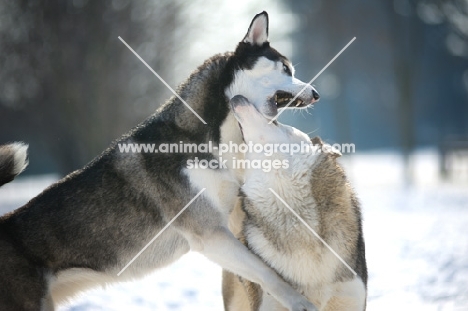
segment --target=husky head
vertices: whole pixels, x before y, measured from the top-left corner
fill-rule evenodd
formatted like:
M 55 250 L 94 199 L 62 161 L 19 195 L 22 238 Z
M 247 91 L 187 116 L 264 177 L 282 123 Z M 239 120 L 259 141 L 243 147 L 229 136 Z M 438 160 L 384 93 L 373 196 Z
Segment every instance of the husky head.
M 234 73 L 234 80 L 230 86 L 226 89 L 226 94 L 228 98 L 240 94 L 248 98 L 251 103 L 267 118 L 271 118 L 275 116 L 279 108 L 285 108 L 290 101 L 297 96 L 297 98 L 287 107 L 296 108 L 304 108 L 318 101 L 319 95 L 313 87 L 295 78 L 294 77 L 294 69 L 290 61 L 276 50 L 270 46 L 268 39 L 268 16 L 266 12 L 262 12 L 254 17 L 248 30 L 244 38 L 238 45 L 234 54 L 236 62 L 236 69 Z
M 342 155 L 340 151 L 333 147 L 325 143 L 318 137 L 311 138 L 303 132 L 293 127 L 276 122 L 271 122 L 246 98 L 240 95 L 235 95 L 230 101 L 231 110 L 240 126 L 244 141 L 249 145 L 251 144 L 263 146 L 263 152 L 256 152 L 256 147 L 247 153 L 245 159 L 271 159 L 272 155 L 275 159 L 287 160 L 293 164 L 292 172 L 306 172 L 313 164 L 319 154 L 324 154 L 336 159 Z M 269 168 L 268 170 L 263 172 L 269 172 Z
M 310 139 L 307 134 L 304 133 L 293 127 L 276 122 L 271 122 L 257 109 L 256 105 L 246 98 L 240 95 L 235 95 L 230 101 L 231 109 L 240 126 L 244 140 L 244 141 L 256 144 L 301 144 L 301 142 L 308 144 L 310 143 Z

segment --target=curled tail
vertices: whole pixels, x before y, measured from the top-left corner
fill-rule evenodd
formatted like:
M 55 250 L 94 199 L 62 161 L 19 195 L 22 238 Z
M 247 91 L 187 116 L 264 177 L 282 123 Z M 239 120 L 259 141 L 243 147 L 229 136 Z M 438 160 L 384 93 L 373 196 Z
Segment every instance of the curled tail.
M 27 153 L 28 145 L 21 143 L 14 143 L 0 146 L 0 186 L 1 186 L 11 181 L 26 168 L 27 164 L 28 166 Z

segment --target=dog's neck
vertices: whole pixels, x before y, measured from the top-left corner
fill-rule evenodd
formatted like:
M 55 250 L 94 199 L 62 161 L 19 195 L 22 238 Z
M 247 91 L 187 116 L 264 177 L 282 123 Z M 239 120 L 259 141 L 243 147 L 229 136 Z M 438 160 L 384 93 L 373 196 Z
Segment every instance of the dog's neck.
M 320 162 L 320 155 L 308 154 L 297 154 L 293 155 L 277 154 L 267 158 L 284 161 L 282 160 L 289 160 L 287 168 L 272 169 L 268 173 L 260 169 L 246 169 L 245 176 L 246 181 L 241 189 L 252 202 L 258 202 L 255 206 L 256 211 L 265 217 L 267 217 L 272 214 L 282 213 L 289 209 L 284 205 L 283 200 L 300 215 L 310 214 L 309 210 L 314 203 L 311 185 L 315 166 Z M 272 190 L 281 198 L 279 198 L 270 191 Z M 247 154 L 246 159 L 251 158 Z
M 232 141 L 232 143 L 238 146 L 243 143 L 242 134 L 237 121 L 231 111 L 228 115 L 221 126 L 220 133 L 221 131 L 221 138 L 220 143 L 229 145 Z M 226 153 L 221 155 L 222 158 L 228 160 L 227 163 L 228 168 L 232 170 L 236 178 L 239 182 L 243 182 L 244 178 L 244 169 L 236 168 L 233 167 L 233 161 L 238 160 L 244 159 L 245 154 L 238 152 L 232 152 L 236 150 L 230 150 Z
M 283 187 L 288 187 L 288 185 L 303 186 L 309 183 L 314 168 L 319 161 L 321 154 L 305 153 L 299 153 L 291 155 L 287 153 L 276 152 L 270 156 L 260 153 L 247 153 L 245 159 L 249 161 L 257 160 L 264 161 L 279 161 L 281 164 L 281 168 L 273 168 L 268 172 L 262 169 L 250 168 L 245 170 L 245 178 L 247 182 L 254 181 L 263 183 L 264 188 L 279 186 Z M 305 179 L 304 175 L 310 176 Z M 282 181 L 279 184 L 278 181 Z

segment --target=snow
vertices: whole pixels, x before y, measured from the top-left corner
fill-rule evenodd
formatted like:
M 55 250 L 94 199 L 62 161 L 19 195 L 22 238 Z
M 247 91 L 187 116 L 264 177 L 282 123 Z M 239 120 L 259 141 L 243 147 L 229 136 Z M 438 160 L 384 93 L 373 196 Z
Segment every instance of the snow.
M 468 310 L 468 184 L 463 179 L 468 176 L 466 165 L 459 166 L 457 181 L 442 181 L 438 179 L 437 155 L 429 149 L 415 155 L 412 159 L 415 182 L 409 187 L 404 182 L 404 171 L 401 158 L 397 153 L 374 153 L 343 157 L 342 161 L 357 192 L 363 207 L 365 241 L 369 275 L 368 310 Z M 142 280 L 131 283 L 123 283 L 86 292 L 67 305 L 60 307 L 59 311 L 110 310 L 176 310 L 193 311 L 222 310 L 221 283 L 221 269 L 197 253 L 190 253 L 171 266 L 156 272 Z M 20 178 L 0 189 L 0 214 L 23 204 L 55 180 L 56 176 L 45 176 Z
M 368 310 L 468 310 L 468 184 L 444 182 L 438 180 L 437 157 L 435 153 L 425 151 L 413 157 L 415 182 L 410 188 L 403 183 L 404 172 L 401 157 L 396 154 L 376 154 L 356 156 L 345 161 L 346 166 L 363 206 L 366 253 L 369 272 L 369 283 Z M 459 174 L 468 174 L 465 170 Z
M 156 272 L 140 281 L 129 283 L 123 283 L 103 289 L 86 292 L 67 306 L 59 309 L 60 311 L 71 310 L 75 311 L 92 310 L 104 310 L 108 311 L 127 310 L 143 311 L 150 310 L 191 310 L 195 311 L 202 310 L 222 310 L 221 289 L 221 269 L 197 253 L 189 253 L 170 267 Z

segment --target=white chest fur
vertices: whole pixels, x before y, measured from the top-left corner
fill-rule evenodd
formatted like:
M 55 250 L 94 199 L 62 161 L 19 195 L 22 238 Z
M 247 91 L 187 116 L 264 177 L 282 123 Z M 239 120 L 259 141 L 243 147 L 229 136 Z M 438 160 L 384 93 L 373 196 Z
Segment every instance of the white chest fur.
M 242 159 L 245 154 L 238 152 L 231 152 L 231 150 L 220 155 L 219 152 L 220 149 L 214 149 L 214 155 L 222 157 L 220 161 L 224 161 L 227 168 L 215 169 L 209 169 L 195 168 L 187 169 L 183 172 L 189 177 L 192 186 L 198 189 L 206 188 L 203 195 L 209 198 L 212 203 L 228 218 L 229 214 L 234 206 L 237 199 L 239 189 L 244 177 L 244 170 L 237 169 L 233 168 L 232 163 L 237 159 Z M 242 141 L 242 136 L 237 121 L 230 112 L 220 129 L 221 131 L 221 144 L 235 144 L 239 145 Z

